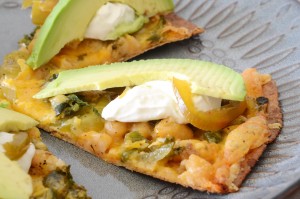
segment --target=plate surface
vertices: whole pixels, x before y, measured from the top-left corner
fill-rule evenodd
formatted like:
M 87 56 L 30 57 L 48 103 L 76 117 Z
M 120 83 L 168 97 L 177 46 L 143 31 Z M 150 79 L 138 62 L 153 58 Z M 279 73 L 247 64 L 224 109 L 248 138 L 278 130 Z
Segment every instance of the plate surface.
M 300 2 L 296 0 L 256 0 L 248 1 L 228 0 L 224 1 L 218 0 L 175 0 L 177 13 L 183 17 L 205 28 L 206 32 L 199 37 L 174 44 L 168 45 L 147 53 L 137 58 L 167 58 L 174 57 L 200 59 L 211 61 L 226 65 L 240 72 L 249 67 L 256 67 L 260 72 L 270 73 L 277 82 L 280 94 L 280 100 L 284 115 L 284 128 L 275 142 L 269 146 L 239 192 L 223 196 L 211 195 L 167 183 L 108 164 L 85 152 L 69 144 L 54 138 L 44 133 L 43 137 L 50 150 L 72 166 L 71 171 L 76 181 L 86 187 L 93 198 L 138 198 L 157 199 L 174 198 L 178 199 L 215 198 L 231 198 L 235 199 L 242 198 L 273 198 L 280 195 L 293 185 L 299 185 L 300 181 L 300 65 Z M 29 33 L 34 29 L 30 22 L 30 10 L 20 11 L 21 0 L 0 0 L 0 59 L 3 60 L 4 55 L 18 48 L 17 42 L 25 34 Z

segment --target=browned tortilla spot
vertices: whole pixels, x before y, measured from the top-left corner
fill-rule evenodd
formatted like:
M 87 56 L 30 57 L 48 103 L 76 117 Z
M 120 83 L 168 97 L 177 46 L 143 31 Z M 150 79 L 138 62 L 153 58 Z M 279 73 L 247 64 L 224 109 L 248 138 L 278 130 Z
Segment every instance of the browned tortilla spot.
M 274 81 L 270 81 L 270 82 L 263 86 L 263 93 L 264 97 L 268 98 L 269 102 L 267 110 L 267 118 L 268 124 L 278 123 L 282 125 L 282 115 L 278 99 L 278 92 L 276 84 Z M 237 178 L 235 179 L 234 184 L 240 187 L 243 181 L 256 163 L 261 155 L 266 148 L 266 145 L 262 145 L 262 146 L 251 151 L 246 155 L 245 159 L 241 164 L 241 170 Z M 271 134 L 269 141 L 270 142 L 274 141 L 280 132 L 281 129 L 269 129 L 269 130 Z
M 173 26 L 176 27 L 182 27 L 186 28 L 191 35 L 196 35 L 201 33 L 204 32 L 204 29 L 198 27 L 194 24 L 190 22 L 185 20 L 173 13 L 169 13 L 171 14 L 165 15 L 165 20 Z
M 283 120 L 280 106 L 278 98 L 278 93 L 276 85 L 277 84 L 273 81 L 271 81 L 263 87 L 263 95 L 269 99 L 268 110 L 267 108 L 268 116 L 267 115 L 268 122 L 269 124 L 278 123 L 282 126 L 283 122 Z M 271 135 L 269 141 L 270 142 L 274 141 L 280 132 L 280 129 L 271 129 Z

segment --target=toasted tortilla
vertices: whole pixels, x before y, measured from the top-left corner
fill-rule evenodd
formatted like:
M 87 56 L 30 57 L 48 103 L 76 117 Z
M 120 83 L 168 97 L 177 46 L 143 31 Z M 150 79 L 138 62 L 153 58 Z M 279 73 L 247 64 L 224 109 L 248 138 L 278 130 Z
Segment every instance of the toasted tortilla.
M 124 167 L 130 170 L 148 175 L 159 179 L 173 183 L 179 184 L 186 187 L 191 187 L 196 190 L 207 191 L 215 193 L 225 193 L 234 192 L 237 190 L 231 189 L 227 189 L 229 188 L 221 184 L 217 186 L 210 190 L 204 189 L 199 189 L 199 187 L 195 186 L 194 187 L 188 184 L 184 184 L 177 179 L 171 178 L 166 177 L 164 170 L 152 172 L 137 166 L 132 165 L 128 166 L 125 162 L 124 164 L 117 160 L 113 158 L 108 158 L 102 154 L 92 152 L 74 141 L 71 136 L 68 136 L 68 134 L 59 132 L 48 126 L 42 125 L 40 127 L 47 131 L 52 135 L 75 145 L 89 152 L 110 163 L 120 166 Z M 242 187 L 241 186 L 248 174 L 255 165 L 264 151 L 267 147 L 267 143 L 271 143 L 277 137 L 281 130 L 281 128 L 269 128 L 270 136 L 268 142 L 259 147 L 252 150 L 248 152 L 244 160 L 240 164 L 241 169 L 233 183 L 238 187 Z M 277 87 L 275 81 L 271 81 L 263 86 L 263 97 L 269 98 L 269 102 L 267 108 L 267 121 L 269 125 L 276 124 L 280 124 L 277 126 L 282 126 L 282 115 L 281 110 L 278 99 L 278 92 Z
M 180 17 L 174 13 L 170 13 L 166 15 L 164 15 L 167 25 L 168 23 L 171 27 L 183 29 L 181 37 L 178 37 L 171 40 L 162 42 L 147 49 L 143 50 L 143 52 L 139 52 L 124 59 L 127 60 L 128 60 L 137 56 L 148 51 L 163 45 L 170 43 L 187 39 L 193 36 L 198 35 L 204 32 L 204 29 L 199 27 L 192 23 Z
M 88 66 L 109 63 L 126 61 L 144 53 L 148 51 L 164 45 L 166 44 L 184 40 L 204 32 L 203 28 L 198 27 L 192 23 L 178 16 L 174 13 L 170 13 L 165 15 L 160 15 L 152 17 L 148 23 L 139 31 L 129 35 L 127 34 L 113 41 L 102 41 L 91 39 L 85 39 L 82 41 L 74 41 L 68 44 L 54 57 L 50 61 L 46 66 L 50 64 L 57 66 L 62 70 L 87 67 Z M 29 52 L 34 45 L 34 39 L 29 46 Z
M 184 183 L 173 175 L 166 176 L 166 171 L 162 169 L 154 170 L 156 171 L 145 169 L 140 166 L 136 166 L 133 164 L 128 164 L 123 162 L 116 156 L 106 154 L 105 149 L 104 152 L 95 151 L 92 145 L 88 145 L 78 142 L 78 137 L 74 135 L 71 131 L 61 130 L 59 120 L 51 124 L 44 121 L 40 118 L 49 118 L 50 116 L 46 114 L 54 112 L 50 104 L 45 100 L 37 100 L 29 97 L 25 99 L 23 98 L 18 99 L 18 103 L 13 103 L 14 107 L 19 111 L 30 115 L 41 122 L 40 123 L 39 127 L 50 133 L 52 135 L 77 146 L 87 151 L 108 162 L 116 165 L 125 167 L 128 169 L 170 182 L 180 184 L 184 186 L 188 186 L 198 190 L 216 193 L 225 193 L 237 191 L 237 188 L 225 186 L 226 185 L 216 183 L 212 188 L 205 188 Z M 237 187 L 241 186 L 242 183 L 265 149 L 267 144 L 273 141 L 279 133 L 282 125 L 282 115 L 278 100 L 278 93 L 276 85 L 274 81 L 271 81 L 263 86 L 263 97 L 268 98 L 268 105 L 265 114 L 269 126 L 267 131 L 269 131 L 270 135 L 262 145 L 247 152 L 242 162 L 240 162 L 240 168 L 239 172 L 232 183 Z M 23 70 L 19 75 L 15 81 L 14 85 L 27 86 L 31 87 L 23 90 L 19 90 L 19 95 L 24 93 L 24 91 L 30 91 L 32 86 L 35 81 L 32 79 L 33 83 L 24 84 L 23 76 L 27 82 L 27 70 Z M 31 111 L 33 107 L 38 107 L 39 112 L 36 113 Z M 86 138 L 87 142 L 91 141 L 94 137 Z M 88 94 L 93 97 L 93 91 Z M 89 135 L 89 131 L 83 134 Z M 6 62 L 11 64 L 13 62 Z M 82 138 L 81 134 L 78 135 Z M 34 91 L 37 88 L 33 88 Z M 31 72 L 28 73 L 32 75 Z
M 275 81 L 271 81 L 269 82 L 263 86 L 263 96 L 269 99 L 269 103 L 267 109 L 267 118 L 268 124 L 272 124 L 276 123 L 281 125 L 282 126 L 283 123 L 282 114 L 278 98 L 278 90 Z M 267 146 L 266 144 L 260 147 L 255 149 L 251 151 L 246 155 L 245 160 L 241 163 L 241 167 L 243 168 L 235 180 L 234 183 L 236 186 L 240 187 L 242 184 L 247 175 L 251 170 L 259 159 L 259 158 L 263 153 Z M 274 129 L 269 129 L 270 132 L 269 143 L 273 142 L 279 134 L 281 130 L 281 128 L 278 128 Z

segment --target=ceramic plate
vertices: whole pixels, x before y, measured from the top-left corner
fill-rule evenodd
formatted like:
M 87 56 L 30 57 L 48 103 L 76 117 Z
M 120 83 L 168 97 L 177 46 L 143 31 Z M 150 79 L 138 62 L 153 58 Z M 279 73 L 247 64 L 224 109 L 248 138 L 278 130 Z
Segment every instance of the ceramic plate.
M 199 59 L 211 61 L 228 66 L 240 72 L 249 67 L 256 67 L 261 73 L 270 73 L 277 82 L 280 94 L 280 100 L 284 116 L 284 126 L 282 132 L 274 143 L 269 146 L 254 169 L 245 182 L 239 192 L 223 196 L 211 195 L 167 183 L 108 164 L 85 152 L 69 144 L 54 138 L 44 133 L 43 137 L 51 151 L 71 165 L 72 174 L 77 182 L 83 185 L 88 189 L 88 193 L 94 198 L 145 198 L 149 199 L 180 198 L 194 199 L 199 198 L 231 198 L 236 199 L 269 198 L 280 197 L 290 186 L 295 188 L 299 185 L 300 173 L 300 87 L 300 2 L 296 0 L 254 0 L 248 1 L 228 0 L 224 1 L 218 0 L 175 0 L 177 13 L 183 17 L 205 28 L 206 32 L 199 37 L 162 47 L 139 57 L 140 58 L 164 58 L 174 57 Z M 31 24 L 29 10 L 21 11 L 20 6 L 21 0 L 0 0 L 0 60 L 6 54 L 13 50 L 18 48 L 17 43 L 22 36 L 31 32 L 33 28 Z

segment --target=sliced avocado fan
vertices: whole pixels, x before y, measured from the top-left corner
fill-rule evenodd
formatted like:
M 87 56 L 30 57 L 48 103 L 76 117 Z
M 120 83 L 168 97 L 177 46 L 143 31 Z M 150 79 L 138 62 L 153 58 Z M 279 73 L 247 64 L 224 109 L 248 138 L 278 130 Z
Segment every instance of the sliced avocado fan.
M 158 13 L 163 13 L 171 11 L 174 9 L 174 4 L 172 0 L 60 0 L 52 11 L 41 28 L 31 54 L 27 61 L 28 65 L 35 69 L 48 62 L 68 43 L 74 40 L 82 40 L 87 27 L 99 8 L 107 2 L 117 2 L 126 4 L 132 7 L 138 15 L 144 15 L 148 17 L 152 16 Z
M 75 92 L 95 90 L 104 90 L 109 88 L 139 85 L 152 80 L 168 80 L 172 81 L 173 77 L 180 79 L 187 80 L 191 85 L 191 89 L 192 93 L 197 94 L 232 100 L 243 101 L 246 94 L 244 82 L 241 75 L 228 67 L 205 61 L 185 59 L 154 59 L 152 60 L 145 60 L 129 62 L 117 63 L 106 65 L 91 66 L 86 68 L 66 71 L 59 73 L 58 78 L 46 85 L 47 86 L 33 97 L 36 98 L 45 98 L 55 96 L 61 94 L 75 93 Z

